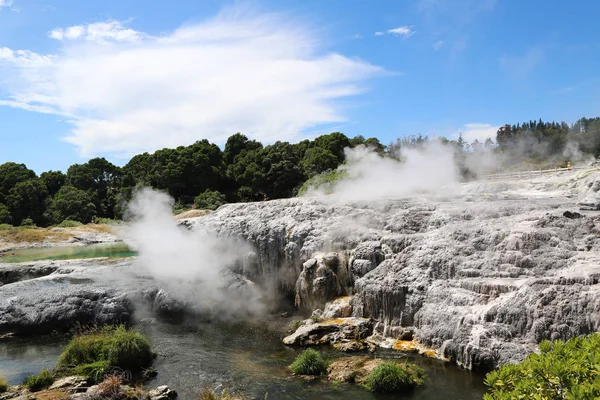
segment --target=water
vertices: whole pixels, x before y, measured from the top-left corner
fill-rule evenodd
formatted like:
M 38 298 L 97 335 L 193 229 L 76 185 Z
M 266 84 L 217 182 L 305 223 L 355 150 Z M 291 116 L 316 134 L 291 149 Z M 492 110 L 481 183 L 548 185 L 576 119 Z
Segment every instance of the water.
M 0 261 L 7 263 L 27 262 L 41 260 L 56 260 L 79 259 L 103 257 L 114 258 L 128 257 L 138 255 L 133 251 L 124 243 L 112 243 L 108 244 L 102 243 L 85 246 L 67 246 L 40 248 L 31 248 L 14 250 L 0 254 Z
M 192 326 L 185 326 L 148 320 L 138 326 L 149 338 L 158 356 L 154 364 L 158 372 L 157 378 L 149 383 L 150 387 L 166 384 L 178 391 L 180 400 L 197 399 L 201 387 L 226 388 L 243 393 L 247 396 L 262 399 L 267 392 L 269 400 L 295 399 L 300 400 L 319 399 L 332 400 L 353 399 L 470 400 L 481 399 L 485 389 L 482 383 L 483 377 L 457 368 L 442 361 L 407 355 L 391 350 L 378 351 L 376 356 L 387 358 L 408 358 L 424 367 L 429 375 L 426 386 L 404 395 L 383 395 L 371 393 L 353 384 L 333 384 L 325 382 L 309 383 L 291 375 L 286 368 L 302 350 L 284 346 L 281 341 L 281 329 L 262 323 L 252 326 L 237 324 L 200 323 Z M 11 383 L 19 383 L 26 375 L 54 365 L 66 343 L 64 338 L 48 337 L 44 338 L 11 340 L 0 342 L 0 375 L 4 375 Z M 322 350 L 329 357 L 342 357 L 346 355 L 325 346 Z M 288 320 L 275 321 L 287 324 Z
M 0 375 L 8 380 L 9 384 L 20 384 L 26 376 L 39 373 L 39 371 L 45 368 L 51 368 L 55 365 L 62 350 L 67 343 L 66 337 L 49 336 L 40 338 L 13 338 L 0 341 Z

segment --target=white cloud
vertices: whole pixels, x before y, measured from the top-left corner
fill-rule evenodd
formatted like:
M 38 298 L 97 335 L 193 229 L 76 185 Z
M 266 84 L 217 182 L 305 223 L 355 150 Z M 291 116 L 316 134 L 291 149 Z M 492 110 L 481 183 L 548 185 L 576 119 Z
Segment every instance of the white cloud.
M 90 24 L 86 26 L 72 26 L 65 29 L 59 28 L 53 30 L 48 34 L 51 38 L 62 41 L 67 40 L 72 40 L 83 39 L 96 42 L 116 41 L 131 42 L 139 41 L 145 35 L 132 29 L 125 28 L 121 22 L 112 20 L 108 21 Z
M 440 40 L 436 42 L 433 45 L 434 50 L 440 50 L 444 45 L 444 41 Z
M 3 7 L 9 7 L 13 5 L 13 1 L 11 0 L 0 0 L 0 8 Z
M 481 123 L 469 123 L 462 126 L 462 128 L 450 135 L 450 139 L 458 139 L 462 133 L 463 140 L 469 144 L 476 140 L 482 143 L 484 143 L 486 139 L 491 138 L 489 139 L 495 140 L 496 136 L 499 126 L 495 126 L 491 124 Z
M 385 34 L 384 32 L 378 31 L 374 33 L 376 37 L 377 36 L 381 36 Z
M 230 10 L 199 24 L 185 26 L 161 36 L 153 36 L 127 28 L 122 22 L 112 21 L 56 29 L 48 34 L 61 42 L 55 54 L 42 55 L 27 51 L 0 48 L 0 92 L 10 93 L 8 97 L 0 98 L 0 105 L 66 116 L 73 128 L 64 140 L 78 147 L 83 156 L 102 154 L 129 156 L 139 152 L 191 143 L 203 138 L 222 144 L 231 133 L 242 132 L 264 142 L 301 139 L 303 131 L 321 125 L 344 121 L 343 111 L 338 100 L 364 92 L 364 81 L 384 71 L 380 67 L 338 54 L 324 52 L 318 45 L 319 39 L 312 30 L 281 15 L 257 15 Z
M 399 26 L 401 27 L 394 28 L 387 31 L 389 33 L 397 36 L 401 36 L 405 38 L 412 37 L 415 33 L 415 31 L 411 28 L 413 27 L 405 26 Z

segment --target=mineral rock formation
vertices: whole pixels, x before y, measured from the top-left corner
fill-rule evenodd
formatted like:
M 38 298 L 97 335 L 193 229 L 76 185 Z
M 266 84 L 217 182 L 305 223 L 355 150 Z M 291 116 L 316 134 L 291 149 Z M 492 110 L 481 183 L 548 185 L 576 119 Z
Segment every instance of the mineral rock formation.
M 367 203 L 348 202 L 331 204 L 319 199 L 291 199 L 257 203 L 225 205 L 209 216 L 192 221 L 195 228 L 209 229 L 220 235 L 244 239 L 254 246 L 253 262 L 244 266 L 245 272 L 262 282 L 275 284 L 280 291 L 295 297 L 298 306 L 312 309 L 323 308 L 323 302 L 345 293 L 352 294 L 353 316 L 379 320 L 378 329 L 386 336 L 394 336 L 399 332 L 410 332 L 418 341 L 467 368 L 487 370 L 499 364 L 521 360 L 543 339 L 562 339 L 595 331 L 600 327 L 600 216 L 597 212 L 581 210 L 579 204 L 600 204 L 600 175 L 596 170 L 524 181 L 463 184 L 454 197 L 439 198 L 383 199 Z

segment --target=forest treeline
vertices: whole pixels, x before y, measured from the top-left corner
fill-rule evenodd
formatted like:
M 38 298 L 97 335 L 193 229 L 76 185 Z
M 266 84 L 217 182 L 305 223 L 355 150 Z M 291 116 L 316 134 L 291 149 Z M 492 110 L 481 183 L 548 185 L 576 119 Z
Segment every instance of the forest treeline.
M 466 143 L 461 137 L 455 141 L 417 136 L 403 137 L 385 146 L 375 137 L 365 139 L 362 135 L 350 139 L 342 133 L 336 132 L 296 143 L 278 142 L 266 146 L 238 132 L 228 138 L 223 150 L 207 140 L 201 140 L 191 145 L 136 155 L 123 167 L 116 166 L 103 158 L 94 158 L 85 163 L 71 165 L 66 172 L 48 171 L 38 175 L 23 164 L 8 161 L 0 166 L 0 224 L 49 226 L 70 220 L 86 223 L 99 219 L 122 219 L 127 203 L 137 187 L 148 186 L 168 192 L 180 205 L 195 203 L 198 208 L 214 208 L 226 202 L 257 201 L 295 196 L 306 181 L 319 175 L 337 169 L 345 160 L 344 148 L 366 145 L 384 157 L 392 157 L 400 160 L 403 148 L 424 148 L 434 139 L 451 148 L 464 178 L 469 179 L 481 174 L 481 166 L 468 161 L 479 155 L 492 152 L 509 165 L 522 162 L 538 165 L 549 160 L 560 163 L 573 158 L 577 150 L 594 157 L 600 156 L 600 118 L 582 118 L 574 124 L 534 121 L 500 127 L 495 141 Z

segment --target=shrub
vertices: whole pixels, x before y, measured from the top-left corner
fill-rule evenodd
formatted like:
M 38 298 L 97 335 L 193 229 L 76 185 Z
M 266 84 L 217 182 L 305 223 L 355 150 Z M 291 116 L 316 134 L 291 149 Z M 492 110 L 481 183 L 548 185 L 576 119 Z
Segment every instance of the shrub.
M 9 386 L 7 380 L 2 377 L 0 377 L 0 393 L 5 393 L 8 389 Z
M 78 335 L 73 338 L 59 359 L 58 367 L 67 370 L 64 372 L 76 372 L 97 382 L 102 379 L 113 370 L 122 370 L 137 372 L 151 365 L 153 357 L 149 341 L 139 332 L 126 329 L 123 325 L 115 327 L 107 327 Z
M 406 363 L 399 363 L 384 361 L 374 368 L 371 372 L 365 379 L 363 384 L 368 390 L 376 392 L 395 392 L 406 391 L 423 384 L 424 378 L 424 371 L 415 365 Z
M 551 343 L 545 340 L 539 344 L 540 354 L 530 354 L 521 364 L 506 365 L 487 374 L 485 383 L 489 388 L 489 392 L 484 395 L 484 400 L 500 400 L 517 398 L 564 399 L 595 399 L 600 397 L 600 335 L 596 333 L 588 336 L 573 338 L 566 342 L 558 341 Z
M 67 219 L 65 220 L 64 220 L 59 224 L 56 226 L 66 228 L 82 226 L 83 225 L 81 222 Z
M 194 203 L 195 207 L 199 209 L 204 209 L 215 210 L 222 205 L 226 203 L 226 199 L 225 195 L 217 191 L 207 189 L 206 191 L 200 194 L 195 198 Z
M 309 348 L 299 355 L 294 362 L 290 365 L 290 369 L 296 374 L 301 375 L 314 375 L 316 376 L 321 375 L 327 372 L 327 363 L 319 352 L 313 349 Z
M 13 226 L 9 224 L 3 223 L 1 224 L 0 225 L 0 231 L 3 230 L 9 230 L 13 228 Z
M 37 375 L 31 375 L 25 378 L 23 383 L 30 391 L 34 392 L 42 390 L 48 388 L 54 381 L 54 377 L 52 373 L 48 370 L 44 369 Z
M 35 225 L 34 221 L 30 218 L 29 217 L 22 220 L 20 226 L 27 227 L 34 227 Z

